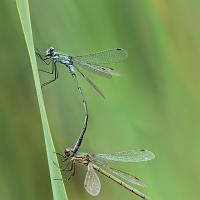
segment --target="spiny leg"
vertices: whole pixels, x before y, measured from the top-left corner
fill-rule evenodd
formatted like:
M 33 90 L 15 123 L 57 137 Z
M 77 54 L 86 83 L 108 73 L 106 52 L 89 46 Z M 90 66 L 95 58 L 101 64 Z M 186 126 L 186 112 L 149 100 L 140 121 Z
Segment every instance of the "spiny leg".
M 74 177 L 75 173 L 75 162 L 72 161 L 71 170 L 67 170 L 70 171 L 71 171 L 71 173 L 69 177 L 68 178 L 69 181 L 73 175 Z
M 52 152 L 54 153 L 58 156 L 61 157 L 61 161 L 63 164 L 64 165 L 64 163 L 70 158 L 58 152 Z M 60 169 L 62 171 L 67 171 L 67 168 L 71 162 L 69 162 L 63 167 L 64 166 L 61 167 L 58 165 L 56 165 L 58 164 L 53 161 L 54 165 Z
M 66 169 L 62 171 L 72 171 L 73 167 L 73 163 L 75 162 L 72 161 L 70 162 L 69 161 L 67 165 L 66 165 Z M 70 164 L 71 164 L 70 168 L 68 170 L 67 168 L 69 165 Z
M 70 158 L 68 157 L 67 157 L 64 155 L 60 153 L 56 152 L 53 152 L 57 154 L 56 155 L 61 157 L 63 159 L 60 161 L 65 162 Z
M 58 156 L 63 157 L 61 158 L 66 158 L 66 156 L 58 152 L 52 152 L 54 153 Z
M 53 70 L 52 68 L 53 73 L 51 74 L 54 74 L 54 78 L 53 79 L 42 84 L 42 88 L 43 87 L 53 82 L 57 79 L 58 79 L 58 74 L 57 67 L 55 62 L 52 62 L 52 66 Z
M 36 51 L 35 52 L 38 57 L 47 65 L 49 65 L 51 63 L 52 59 L 51 58 L 46 56 L 47 55 L 42 55 L 41 51 L 40 50 L 36 48 Z M 50 58 L 50 61 L 48 62 L 45 60 L 49 60 Z
M 66 171 L 71 172 L 68 178 L 64 179 L 65 180 L 70 180 L 73 175 L 74 177 L 75 173 L 75 161 L 71 160 L 72 161 L 68 163 L 67 166 L 68 167 L 71 162 L 71 167 L 69 169 L 61 170 L 62 171 Z M 64 180 L 62 179 L 53 179 L 56 180 Z M 60 167 L 59 166 L 59 168 L 60 168 Z
M 50 72 L 46 70 L 42 69 L 39 69 L 39 71 L 50 74 L 52 75 L 54 72 L 54 67 L 53 62 L 52 64 L 52 68 Z M 50 60 L 49 64 L 52 62 L 54 61 Z
M 73 161 L 72 160 L 70 169 L 60 170 L 62 171 L 66 171 L 71 172 L 71 173 L 68 178 L 64 179 L 66 180 L 70 180 L 73 175 L 74 177 L 75 173 L 75 162 Z M 53 179 L 56 180 L 63 180 L 61 179 Z
M 58 164 L 53 161 L 54 165 L 58 168 L 61 170 L 59 171 L 71 171 L 71 166 L 70 169 L 67 169 L 68 167 L 71 162 L 68 162 L 64 167 L 62 163 L 62 165 L 61 167 L 58 165 L 56 165 Z M 61 162 L 63 163 L 63 161 Z M 65 159 L 65 161 L 66 161 L 66 160 Z
M 65 167 L 60 170 L 62 171 L 71 171 L 72 169 L 72 162 L 70 162 L 69 161 Z M 68 167 L 70 163 L 71 163 L 71 165 L 69 169 L 68 168 Z

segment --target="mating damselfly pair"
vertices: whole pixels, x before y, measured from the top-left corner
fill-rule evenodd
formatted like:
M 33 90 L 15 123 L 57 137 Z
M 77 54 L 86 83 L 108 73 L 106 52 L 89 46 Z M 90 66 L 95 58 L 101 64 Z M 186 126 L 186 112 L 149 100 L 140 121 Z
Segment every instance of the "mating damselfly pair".
M 64 152 L 64 156 L 63 154 L 57 154 L 62 157 L 62 161 L 66 165 L 60 170 L 65 171 L 70 171 L 71 173 L 69 178 L 75 174 L 75 170 L 76 164 L 81 164 L 88 167 L 84 183 L 85 190 L 91 195 L 96 197 L 99 193 L 101 188 L 101 184 L 99 179 L 95 171 L 95 170 L 112 180 L 126 189 L 131 192 L 145 200 L 151 200 L 148 196 L 126 183 L 127 182 L 141 186 L 145 186 L 142 181 L 135 177 L 127 173 L 117 169 L 113 168 L 108 165 L 108 161 L 131 162 L 137 162 L 148 161 L 154 159 L 155 155 L 151 152 L 147 150 L 141 149 L 132 150 L 112 153 L 108 154 L 98 154 L 78 153 L 74 153 L 72 149 L 67 148 Z
M 85 112 L 85 116 L 84 125 L 80 135 L 76 143 L 73 148 L 65 148 L 64 155 L 56 153 L 62 157 L 62 162 L 66 165 L 60 170 L 65 171 L 71 171 L 70 177 L 75 174 L 75 168 L 76 164 L 81 164 L 87 166 L 88 170 L 85 179 L 84 186 L 86 190 L 90 195 L 95 196 L 99 194 L 101 188 L 101 184 L 95 170 L 109 178 L 123 187 L 129 191 L 135 194 L 143 199 L 149 200 L 149 197 L 143 194 L 143 193 L 129 185 L 127 182 L 135 184 L 141 186 L 145 185 L 137 178 L 127 173 L 117 169 L 108 166 L 108 160 L 114 161 L 127 162 L 139 162 L 146 161 L 154 159 L 155 155 L 150 151 L 138 149 L 139 150 L 134 150 L 118 152 L 110 154 L 98 154 L 78 153 L 81 144 L 85 133 L 87 128 L 88 116 L 87 103 L 83 94 L 82 88 L 80 86 L 76 75 L 76 71 L 103 97 L 104 97 L 103 93 L 99 90 L 95 84 L 84 74 L 80 70 L 81 67 L 98 74 L 109 78 L 113 76 L 117 76 L 120 74 L 112 68 L 103 66 L 106 64 L 117 62 L 123 60 L 127 57 L 127 52 L 120 48 L 111 49 L 89 54 L 82 56 L 71 56 L 65 55 L 55 51 L 53 47 L 50 47 L 44 55 L 38 50 L 36 50 L 36 54 L 48 65 L 52 64 L 51 71 L 39 70 L 54 75 L 53 79 L 50 80 L 42 84 L 42 87 L 47 85 L 55 81 L 58 77 L 58 72 L 57 63 L 65 65 L 76 82 L 78 90 L 82 99 L 83 104 Z

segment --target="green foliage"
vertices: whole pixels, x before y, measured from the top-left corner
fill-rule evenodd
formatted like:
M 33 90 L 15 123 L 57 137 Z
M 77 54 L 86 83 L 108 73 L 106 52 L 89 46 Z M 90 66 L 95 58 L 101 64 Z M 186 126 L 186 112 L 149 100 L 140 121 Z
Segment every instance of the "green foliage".
M 55 152 L 55 150 L 48 121 L 45 108 L 42 94 L 40 81 L 37 66 L 35 54 L 34 49 L 34 45 L 33 41 L 32 32 L 29 9 L 28 0 L 17 0 L 17 6 L 25 38 L 30 58 L 33 74 L 36 91 L 41 117 L 45 142 L 49 168 L 50 174 L 50 178 L 53 192 L 53 196 L 55 200 L 67 200 L 67 197 L 63 181 L 57 181 L 53 179 L 60 178 L 61 178 L 61 174 L 59 169 L 52 163 L 54 162 L 58 167 L 58 161 Z

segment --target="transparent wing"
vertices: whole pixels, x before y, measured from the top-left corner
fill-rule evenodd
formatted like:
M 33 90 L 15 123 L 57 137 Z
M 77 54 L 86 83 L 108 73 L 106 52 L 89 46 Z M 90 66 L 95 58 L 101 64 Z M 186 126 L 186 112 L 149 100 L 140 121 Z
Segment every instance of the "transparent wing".
M 104 98 L 106 97 L 103 95 L 103 94 L 93 82 L 85 75 L 74 65 L 74 66 L 76 69 L 88 83 L 95 89 L 98 94 Z
M 139 185 L 140 186 L 145 187 L 145 185 L 141 180 L 136 177 L 135 177 L 132 175 L 118 169 L 117 169 L 110 167 L 109 166 L 107 162 L 106 161 L 106 160 L 94 158 L 93 161 L 96 164 L 107 171 L 109 173 L 113 175 L 118 177 L 119 178 L 129 182 L 133 184 Z
M 85 178 L 84 185 L 85 188 L 88 193 L 93 196 L 97 196 L 99 193 L 101 188 L 101 184 L 99 178 L 96 173 L 94 169 L 93 170 L 93 166 L 92 163 L 89 163 L 88 166 L 88 170 Z
M 150 198 L 143 193 L 138 190 L 135 188 L 129 185 L 123 181 L 118 177 L 114 175 L 111 174 L 113 173 L 110 173 L 106 168 L 105 170 L 98 166 L 99 165 L 93 164 L 94 169 L 101 173 L 103 175 L 104 175 L 117 183 L 128 190 L 129 191 L 133 193 L 139 197 L 145 200 L 150 200 Z
M 74 62 L 74 64 L 78 67 L 82 67 L 87 70 L 92 71 L 92 72 L 105 77 L 110 78 L 113 76 L 119 76 L 120 74 L 113 69 L 108 67 L 105 67 L 94 64 L 82 62 Z
M 88 55 L 78 56 L 72 57 L 73 61 L 81 63 L 99 64 L 103 64 L 110 63 L 118 62 L 127 58 L 128 54 L 126 51 L 126 50 L 119 48 L 113 48 L 115 49 L 111 49 L 98 52 L 89 54 Z
M 123 162 L 139 162 L 151 160 L 155 158 L 155 155 L 151 152 L 147 150 L 139 149 L 135 149 L 137 150 L 133 150 L 118 152 L 107 154 L 97 154 L 93 155 L 93 157 L 98 159 L 98 158 L 106 160 L 118 161 Z
M 136 177 L 135 177 L 132 175 L 120 170 L 114 168 L 110 168 L 110 169 L 112 172 L 114 174 L 119 177 L 120 177 L 125 180 L 129 182 L 140 186 L 145 187 L 145 185 L 141 180 Z

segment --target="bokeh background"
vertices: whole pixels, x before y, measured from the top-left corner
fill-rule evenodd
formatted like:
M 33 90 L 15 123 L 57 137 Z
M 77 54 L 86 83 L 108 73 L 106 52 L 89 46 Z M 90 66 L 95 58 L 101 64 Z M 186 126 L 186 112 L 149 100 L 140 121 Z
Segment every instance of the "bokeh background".
M 150 162 L 134 164 L 113 163 L 114 166 L 129 172 L 144 180 L 148 187 L 142 190 L 154 200 L 178 200 L 199 199 L 200 170 L 200 134 L 200 108 L 199 104 L 200 78 L 200 49 L 199 2 L 194 0 L 187 1 L 167 0 L 101 0 L 97 1 L 91 0 L 61 0 L 57 1 L 47 0 L 41 1 L 35 0 L 30 2 L 30 9 L 35 46 L 44 51 L 50 46 L 54 46 L 58 50 L 68 54 L 79 55 L 94 51 L 117 47 L 125 48 L 129 54 L 127 61 L 114 65 L 115 69 L 122 73 L 120 77 L 107 79 L 85 72 L 97 85 L 107 97 L 104 101 L 80 76 L 80 81 L 84 90 L 89 106 L 89 123 L 87 134 L 81 147 L 81 151 L 94 153 L 119 151 L 137 148 L 149 149 L 156 154 L 156 159 Z M 0 8 L 0 69 L 0 190 L 0 198 L 6 200 L 36 200 L 52 199 L 52 194 L 40 117 L 29 57 L 16 7 L 15 2 L 2 0 Z M 66 67 L 60 66 L 59 73 L 60 77 L 58 81 L 43 90 L 44 97 L 54 141 L 58 152 L 62 152 L 65 147 L 74 145 L 82 127 L 83 119 L 83 110 L 75 84 Z M 76 176 L 65 184 L 69 199 L 82 200 L 95 199 L 88 195 L 83 186 L 86 169 L 81 166 L 77 168 Z M 102 185 L 102 191 L 96 200 L 125 199 L 139 199 L 110 180 L 99 175 Z M 42 75 L 40 81 L 44 81 L 51 77 Z M 39 59 L 38 66 L 45 67 Z

